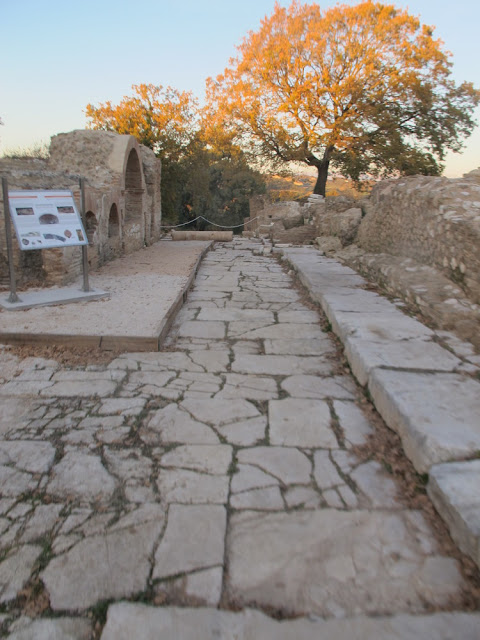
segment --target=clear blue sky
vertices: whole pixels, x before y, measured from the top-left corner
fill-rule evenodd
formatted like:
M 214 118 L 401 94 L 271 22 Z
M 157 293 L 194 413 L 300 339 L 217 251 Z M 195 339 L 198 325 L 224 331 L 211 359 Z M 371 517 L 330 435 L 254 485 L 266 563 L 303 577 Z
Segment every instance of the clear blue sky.
M 130 86 L 141 82 L 174 86 L 181 90 L 190 90 L 202 98 L 205 78 L 222 72 L 239 43 L 249 30 L 256 30 L 264 16 L 273 13 L 274 0 L 107 0 L 0 0 L 0 116 L 5 123 L 0 129 L 0 155 L 7 149 L 30 146 L 57 133 L 85 127 L 84 108 L 90 102 L 118 101 L 130 92 Z M 453 3 L 436 0 L 399 0 L 392 3 L 407 9 L 425 23 L 436 27 L 435 35 L 443 40 L 447 49 L 453 54 L 453 76 L 456 82 L 467 80 L 480 87 L 480 4 L 479 0 L 459 0 Z M 463 154 L 450 154 L 445 175 L 455 176 L 480 166 L 480 128 L 476 128 Z M 336 2 L 319 3 L 324 8 Z M 282 0 L 279 4 L 287 6 L 291 2 Z M 480 122 L 480 108 L 475 119 Z

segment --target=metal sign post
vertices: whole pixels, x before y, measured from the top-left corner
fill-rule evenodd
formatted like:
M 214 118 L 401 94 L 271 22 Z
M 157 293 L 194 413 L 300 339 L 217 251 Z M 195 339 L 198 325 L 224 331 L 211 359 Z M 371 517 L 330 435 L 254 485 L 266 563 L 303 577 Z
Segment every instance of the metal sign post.
M 5 232 L 7 249 L 7 255 L 9 267 L 10 287 L 10 294 L 8 300 L 11 303 L 19 302 L 20 298 L 17 296 L 13 254 L 12 245 L 12 238 L 10 218 L 10 212 L 8 192 L 8 183 L 6 178 L 2 176 L 3 205 L 4 213 Z
M 90 291 L 89 285 L 88 268 L 88 247 L 82 244 L 82 256 L 83 278 L 83 291 L 87 292 Z M 83 224 L 86 229 L 87 224 L 85 206 L 85 178 L 80 178 L 81 205 L 81 209 L 80 213 Z

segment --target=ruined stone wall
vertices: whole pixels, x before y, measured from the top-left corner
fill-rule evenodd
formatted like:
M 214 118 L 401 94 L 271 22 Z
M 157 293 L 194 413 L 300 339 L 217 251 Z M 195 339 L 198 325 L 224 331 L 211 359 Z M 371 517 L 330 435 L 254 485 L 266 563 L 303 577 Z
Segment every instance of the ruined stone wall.
M 480 169 L 458 179 L 417 176 L 381 182 L 375 186 L 369 199 L 364 204 L 366 214 L 359 227 L 356 242 L 362 250 L 372 253 L 383 253 L 411 258 L 417 262 L 434 267 L 459 286 L 473 302 L 480 303 Z
M 133 136 L 123 136 L 110 132 L 80 130 L 55 136 L 51 139 L 49 159 L 0 159 L 0 175 L 8 177 L 9 189 L 70 189 L 80 210 L 79 177 L 86 178 L 85 196 L 86 226 L 89 266 L 93 269 L 118 256 L 135 251 L 158 240 L 161 232 L 161 164 L 152 151 L 138 144 Z M 62 285 L 75 280 L 81 273 L 81 249 L 77 247 L 43 250 L 39 252 L 21 252 L 14 239 L 14 261 L 20 284 L 29 282 Z M 8 273 L 3 216 L 3 202 L 0 202 L 0 283 L 8 283 Z M 25 254 L 40 254 L 31 257 Z

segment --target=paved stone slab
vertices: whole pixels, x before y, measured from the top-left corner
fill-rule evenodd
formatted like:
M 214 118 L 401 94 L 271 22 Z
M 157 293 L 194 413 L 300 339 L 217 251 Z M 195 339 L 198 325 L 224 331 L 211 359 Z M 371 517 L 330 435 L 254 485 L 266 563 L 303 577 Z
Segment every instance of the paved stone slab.
M 374 342 L 349 336 L 345 341 L 345 354 L 350 364 L 353 373 L 361 385 L 366 385 L 371 371 L 377 367 L 414 370 L 452 372 L 461 365 L 461 361 L 445 349 L 433 342 L 428 342 L 424 340 L 405 340 L 381 342 Z
M 358 487 L 368 498 L 371 504 L 375 508 L 380 508 L 391 509 L 400 508 L 401 505 L 396 502 L 397 490 L 395 483 L 392 479 L 377 461 L 370 461 L 360 465 L 352 472 L 351 477 Z
M 18 628 L 18 623 L 14 631 L 8 635 L 9 640 L 90 640 L 92 632 L 91 622 L 81 618 L 59 618 L 51 620 L 43 619 L 32 620 L 28 619 Z
M 223 506 L 213 505 L 170 505 L 168 513 L 168 521 L 166 530 L 155 555 L 155 563 L 153 573 L 153 579 L 161 578 L 224 564 L 224 543 L 226 527 L 226 511 Z
M 257 408 L 251 403 L 243 399 L 226 399 L 215 397 L 217 398 L 202 400 L 194 400 L 186 399 L 180 405 L 194 417 L 201 422 L 217 425 L 227 424 L 248 418 L 259 416 L 260 414 Z
M 39 402 L 29 398 L 24 398 L 20 403 L 17 398 L 2 397 L 0 404 L 0 438 L 11 432 L 25 428 L 29 421 L 31 415 Z
M 331 340 L 327 336 L 320 338 L 299 338 L 291 339 L 287 341 L 279 339 L 264 339 L 265 349 L 266 355 L 326 355 L 335 351 L 335 348 Z
M 270 443 L 274 445 L 292 446 L 306 448 L 338 448 L 338 443 L 336 437 L 331 427 L 331 416 L 329 406 L 325 401 L 313 399 L 306 399 L 287 398 L 280 400 L 273 400 L 269 402 Z
M 86 609 L 103 600 L 132 596 L 138 592 L 144 591 L 151 570 L 151 556 L 155 543 L 163 528 L 164 514 L 160 506 L 150 505 L 149 517 L 147 522 L 137 513 L 118 523 L 115 529 L 105 534 L 91 536 L 81 541 L 65 553 L 53 559 L 40 574 L 50 595 L 50 602 L 53 610 Z
M 308 611 L 322 616 L 349 617 L 360 611 L 373 614 L 423 611 L 425 602 L 437 605 L 446 604 L 453 595 L 458 594 L 462 584 L 462 579 L 455 560 L 433 555 L 425 555 L 419 544 L 413 523 L 400 514 L 385 512 L 339 511 L 325 510 L 270 514 L 247 512 L 232 515 L 227 541 L 227 550 L 229 562 L 228 592 L 233 601 L 239 604 L 288 609 L 291 615 Z
M 266 430 L 268 422 L 266 416 L 260 416 L 237 422 L 229 425 L 225 425 L 218 427 L 219 432 L 230 444 L 240 446 L 252 446 L 264 440 L 266 436 Z
M 346 442 L 351 445 L 361 445 L 365 443 L 369 435 L 373 434 L 374 430 L 369 422 L 359 407 L 353 402 L 338 400 L 334 400 L 333 405 L 335 413 L 339 421 L 340 427 L 342 428 Z
M 187 411 L 180 408 L 175 404 L 169 404 L 165 408 L 155 411 L 140 430 L 140 436 L 145 443 L 152 444 L 186 443 L 191 444 L 219 444 L 219 439 L 212 429 L 203 423 L 193 419 Z
M 294 484 L 310 484 L 311 463 L 307 456 L 297 449 L 293 448 L 260 446 L 241 450 L 237 454 L 238 462 L 242 464 L 249 464 L 257 467 L 269 474 L 273 476 L 285 485 Z
M 44 473 L 48 471 L 52 464 L 55 456 L 55 449 L 49 442 L 19 440 L 14 441 L 0 441 L 0 464 L 14 464 L 18 469 L 32 473 Z
M 182 324 L 177 334 L 182 337 L 204 338 L 213 339 L 221 339 L 225 336 L 226 326 L 223 322 L 190 321 Z
M 263 376 L 244 375 L 238 374 L 226 374 L 225 379 L 225 384 L 222 390 L 217 394 L 216 398 L 228 399 L 241 398 L 252 400 L 266 400 L 273 399 L 278 397 L 278 391 L 276 381 L 270 378 Z
M 440 613 L 419 616 L 401 615 L 390 617 L 372 617 L 358 616 L 343 620 L 301 619 L 277 621 L 261 612 L 249 609 L 239 612 L 233 612 L 209 608 L 149 607 L 143 604 L 119 603 L 109 606 L 106 624 L 100 640 L 159 640 L 195 640 L 213 638 L 224 640 L 364 640 L 372 639 L 391 640 L 452 640 L 452 638 L 466 640 L 478 640 L 478 628 L 480 624 L 480 613 Z
M 344 484 L 344 481 L 339 474 L 337 469 L 331 460 L 330 455 L 328 451 L 320 450 L 322 451 L 316 451 L 314 455 L 314 475 L 316 483 L 321 490 L 329 489 L 335 486 Z
M 281 384 L 281 387 L 291 396 L 297 398 L 335 398 L 353 400 L 355 391 L 355 385 L 352 379 L 346 376 L 336 376 L 325 378 L 307 375 L 297 375 L 286 378 Z
M 309 374 L 329 375 L 332 371 L 332 365 L 319 357 L 276 355 L 258 355 L 240 354 L 236 356 L 232 366 L 232 371 L 250 374 L 284 375 Z
M 389 427 L 393 429 L 400 435 L 405 452 L 419 472 L 428 472 L 433 464 L 467 458 L 480 449 L 480 382 L 454 374 L 404 372 L 376 369 L 371 375 L 369 389 L 377 409 Z
M 116 486 L 115 480 L 106 470 L 98 456 L 78 451 L 68 451 L 60 462 L 53 467 L 51 479 L 47 487 L 48 493 L 64 498 L 74 496 L 88 501 L 107 500 L 112 496 Z
M 254 340 L 259 339 L 281 340 L 302 339 L 320 339 L 325 336 L 318 324 L 292 323 L 282 323 L 280 324 L 275 324 L 252 330 L 247 331 L 242 334 L 242 339 Z
M 438 511 L 448 526 L 452 537 L 457 543 L 462 551 L 467 554 L 480 566 L 480 459 L 465 462 L 449 463 L 434 465 L 430 470 L 428 488 L 428 493 Z
M 183 469 L 177 470 L 169 469 L 160 471 L 157 478 L 157 484 L 162 501 L 166 503 L 199 504 L 226 504 L 228 500 L 229 476 L 220 476 L 194 472 Z
M 335 332 L 343 342 L 350 336 L 373 342 L 397 342 L 402 340 L 419 339 L 427 340 L 433 338 L 434 332 L 419 322 L 403 314 L 392 305 L 392 313 L 386 314 L 377 314 L 373 312 L 345 312 L 335 310 L 329 319 Z
M 163 455 L 161 459 L 161 465 L 166 468 L 173 467 L 188 469 L 216 475 L 226 475 L 230 465 L 232 457 L 232 447 L 228 445 L 181 445 Z
M 267 511 L 273 511 L 284 510 L 285 506 L 278 486 L 253 489 L 236 494 L 231 497 L 230 504 L 232 508 L 237 510 L 248 509 Z
M 9 554 L 0 564 L 0 603 L 5 603 L 16 598 L 18 593 L 30 577 L 34 565 L 42 550 L 40 546 L 32 545 L 24 545 L 17 550 Z

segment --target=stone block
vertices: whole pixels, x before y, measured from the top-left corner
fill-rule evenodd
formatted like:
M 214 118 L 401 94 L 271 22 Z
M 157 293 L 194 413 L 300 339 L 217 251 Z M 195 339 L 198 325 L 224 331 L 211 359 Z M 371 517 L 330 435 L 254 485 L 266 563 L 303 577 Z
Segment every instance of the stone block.
M 375 369 L 371 374 L 368 387 L 376 407 L 388 426 L 399 434 L 406 454 L 420 473 L 429 472 L 431 466 L 438 463 L 469 458 L 480 449 L 480 383 L 470 378 L 455 374 L 429 373 L 421 373 Z
M 463 552 L 467 554 L 480 566 L 480 459 L 463 462 L 447 463 L 432 466 L 429 474 L 428 493 L 441 517 L 447 524 L 453 538 Z

